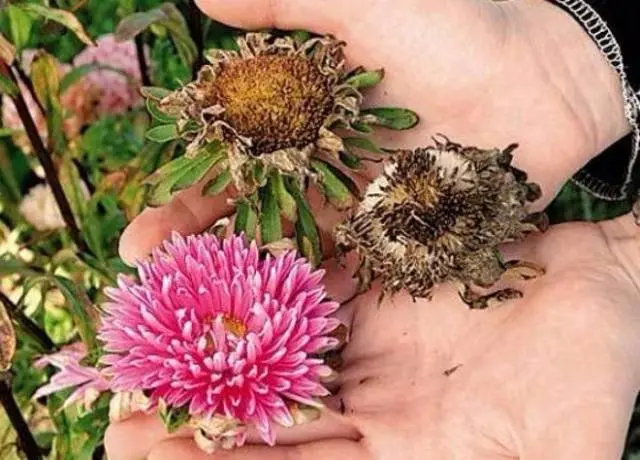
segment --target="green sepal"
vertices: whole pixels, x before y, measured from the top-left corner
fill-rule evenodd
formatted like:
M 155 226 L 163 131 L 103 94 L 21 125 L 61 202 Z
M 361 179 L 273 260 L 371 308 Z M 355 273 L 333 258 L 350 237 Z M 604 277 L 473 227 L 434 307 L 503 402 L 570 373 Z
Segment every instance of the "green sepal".
M 203 179 L 206 174 L 220 161 L 225 157 L 225 151 L 218 143 L 211 143 L 213 144 L 200 151 L 195 158 L 190 158 L 182 156 L 170 162 L 155 172 L 144 181 L 144 183 L 151 186 L 149 201 L 150 206 L 158 206 L 163 205 L 169 202 L 175 192 L 187 188 Z M 171 147 L 175 148 L 174 143 Z
M 141 93 L 143 97 L 159 101 L 170 95 L 172 91 L 168 89 L 160 87 L 153 87 L 147 86 L 141 88 Z
M 278 172 L 274 172 L 272 179 L 274 189 L 277 199 L 280 211 L 285 218 L 291 222 L 295 222 L 297 215 L 297 210 L 296 203 L 294 199 L 287 189 L 282 175 Z
M 266 185 L 260 190 L 261 194 L 260 232 L 262 244 L 267 244 L 281 240 L 283 237 L 281 217 L 276 194 L 273 176 L 268 180 Z
M 344 145 L 347 147 L 353 147 L 364 150 L 374 153 L 380 154 L 384 154 L 384 151 L 377 147 L 374 142 L 367 138 L 357 137 L 348 137 L 343 139 Z
M 332 205 L 339 210 L 343 210 L 351 208 L 354 204 L 354 197 L 350 190 L 339 176 L 335 173 L 335 169 L 326 163 L 317 160 L 311 162 L 312 168 L 320 174 L 319 182 L 324 194 Z
M 296 238 L 299 252 L 314 266 L 320 265 L 322 258 L 321 242 L 318 228 L 310 208 L 300 188 L 292 178 L 286 178 L 286 185 L 287 189 L 296 201 L 297 209 L 297 218 L 295 226 L 296 232 Z
M 213 196 L 217 195 L 225 190 L 232 181 L 232 177 L 230 169 L 228 167 L 221 171 L 218 175 L 207 182 L 203 188 L 202 195 L 205 196 Z
M 352 76 L 346 80 L 346 83 L 358 89 L 374 87 L 381 82 L 385 74 L 384 69 L 380 69 L 372 71 L 366 71 Z
M 256 236 L 256 232 L 258 220 L 257 214 L 255 210 L 255 195 L 251 197 L 238 200 L 236 204 L 236 213 L 234 231 L 235 234 L 244 234 L 249 241 L 254 240 Z
M 405 130 L 414 127 L 419 121 L 419 116 L 414 112 L 408 109 L 387 107 L 381 107 L 379 108 L 372 108 L 363 110 L 361 115 L 371 115 L 376 119 L 371 123 L 395 130 Z
M 368 125 L 364 123 L 356 122 L 354 122 L 350 124 L 350 128 L 355 131 L 365 134 L 369 134 L 373 133 L 373 129 Z
M 160 143 L 164 143 L 173 140 L 178 139 L 180 136 L 178 132 L 176 124 L 168 124 L 166 125 L 162 125 L 152 128 L 146 132 L 146 138 L 154 142 Z
M 146 98 L 146 107 L 153 119 L 159 122 L 164 124 L 168 124 L 175 123 L 176 118 L 171 116 L 167 114 L 161 110 L 157 101 L 151 98 Z
M 190 415 L 187 406 L 176 407 L 170 406 L 161 398 L 158 403 L 158 414 L 165 427 L 170 434 L 176 431 L 189 421 Z
M 347 151 L 339 151 L 339 157 L 343 164 L 352 169 L 358 169 L 361 165 L 361 158 L 355 154 Z

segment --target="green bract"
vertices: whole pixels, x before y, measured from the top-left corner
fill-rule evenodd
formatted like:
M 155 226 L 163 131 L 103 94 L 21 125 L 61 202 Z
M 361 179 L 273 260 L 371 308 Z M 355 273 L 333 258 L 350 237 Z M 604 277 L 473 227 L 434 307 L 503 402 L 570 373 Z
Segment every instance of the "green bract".
M 210 164 L 210 169 L 191 176 L 194 182 L 180 181 L 183 186 L 191 185 L 206 176 L 211 178 L 204 188 L 206 194 L 218 194 L 232 184 L 239 200 L 237 230 L 253 235 L 255 225 L 260 227 L 264 242 L 272 242 L 282 237 L 281 216 L 297 224 L 299 249 L 312 260 L 319 262 L 319 240 L 312 214 L 305 210 L 304 191 L 309 181 L 315 183 L 332 205 L 341 210 L 354 206 L 357 189 L 342 169 L 357 168 L 361 162 L 355 148 L 382 153 L 372 140 L 361 135 L 373 131 L 374 125 L 394 129 L 409 129 L 418 122 L 417 114 L 406 109 L 387 108 L 363 109 L 364 89 L 377 85 L 385 75 L 382 70 L 368 72 L 362 68 L 346 71 L 343 50 L 345 44 L 329 36 L 299 40 L 289 37 L 278 38 L 262 33 L 251 33 L 237 39 L 238 51 L 212 49 L 206 54 L 210 63 L 201 69 L 196 80 L 172 93 L 156 88 L 146 88 L 144 92 L 152 116 L 162 125 L 152 129 L 147 137 L 160 142 L 180 137 L 186 145 L 186 155 L 173 161 L 172 172 L 153 182 L 152 196 L 157 197 L 160 189 L 165 202 L 171 197 L 165 193 L 176 180 L 173 175 L 184 177 L 183 169 L 193 169 L 192 163 L 203 164 L 200 158 L 208 152 L 212 143 L 221 145 L 223 158 Z

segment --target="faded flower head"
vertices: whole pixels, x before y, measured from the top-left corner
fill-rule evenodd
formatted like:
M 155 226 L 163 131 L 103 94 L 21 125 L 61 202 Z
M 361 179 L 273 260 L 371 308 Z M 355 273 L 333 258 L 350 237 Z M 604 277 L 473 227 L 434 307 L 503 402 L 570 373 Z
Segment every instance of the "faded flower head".
M 66 400 L 63 407 L 66 407 L 77 402 L 82 402 L 87 410 L 96 401 L 100 394 L 109 390 L 109 381 L 101 370 L 80 364 L 87 354 L 86 346 L 81 341 L 63 348 L 58 352 L 41 357 L 34 364 L 36 368 L 43 368 L 49 365 L 56 367 L 59 371 L 51 378 L 50 382 L 39 388 L 33 396 L 34 400 L 66 389 L 75 388 L 73 392 Z
M 70 139 L 76 138 L 80 133 L 81 127 L 91 119 L 94 95 L 89 86 L 81 81 L 70 86 L 61 96 L 60 100 L 64 113 L 64 120 L 63 127 L 65 135 Z M 23 125 L 13 101 L 7 96 L 2 96 L 2 127 L 17 131 L 12 137 L 16 145 L 26 153 L 32 153 L 32 146 L 24 130 Z M 26 86 L 20 80 L 19 88 L 32 118 L 45 145 L 48 141 L 48 134 L 47 121 L 39 106 Z M 22 64 L 27 72 L 37 54 L 37 50 L 25 50 L 22 55 Z M 63 77 L 72 69 L 71 65 L 59 63 L 58 68 L 59 78 Z
M 38 230 L 43 231 L 60 229 L 65 227 L 65 223 L 50 186 L 46 184 L 38 184 L 31 188 L 22 201 L 19 208 L 20 212 L 26 220 Z M 80 189 L 85 197 L 89 197 L 89 192 L 84 182 L 80 182 Z
M 242 445 L 246 436 L 246 426 L 254 425 L 267 443 L 274 443 L 273 422 L 289 427 L 295 423 L 288 405 L 295 402 L 318 407 L 317 398 L 328 393 L 319 381 L 331 371 L 316 354 L 336 345 L 336 340 L 328 335 L 339 323 L 328 317 L 339 305 L 327 300 L 321 280 L 323 275 L 293 253 L 277 257 L 261 257 L 255 243 L 248 245 L 243 237 L 237 236 L 221 241 L 209 234 L 184 238 L 174 233 L 173 239 L 154 251 L 151 260 L 138 264 L 140 282 L 124 276 L 119 279 L 118 287 L 107 292 L 111 300 L 106 306 L 100 337 L 104 342 L 106 371 L 111 377 L 113 391 L 145 391 L 155 404 L 188 410 L 189 415 L 202 426 L 208 426 L 209 441 L 225 438 L 224 444 Z
M 448 281 L 456 281 L 463 285 L 462 298 L 472 307 L 483 308 L 489 298 L 473 294 L 472 286 L 490 287 L 510 268 L 526 268 L 535 273 L 534 265 L 503 261 L 498 250 L 500 244 L 521 239 L 527 233 L 536 230 L 542 225 L 539 214 L 530 214 L 527 210 L 527 203 L 537 200 L 542 192 L 536 184 L 526 182 L 526 174 L 510 166 L 515 145 L 503 150 L 466 147 L 445 140 L 436 142 L 434 146 L 401 152 L 386 166 L 383 174 L 370 185 L 357 212 L 336 229 L 336 241 L 342 250 L 357 249 L 363 260 L 361 279 L 367 285 L 373 277 L 380 277 L 386 292 L 408 291 L 413 297 L 429 297 L 433 286 Z M 514 290 L 502 290 L 493 296 L 499 300 L 519 295 Z
M 74 66 L 89 64 L 98 64 L 119 70 L 127 75 L 121 74 L 109 69 L 90 72 L 82 80 L 98 94 L 95 110 L 98 115 L 115 114 L 124 113 L 142 100 L 139 93 L 141 78 L 134 41 L 117 42 L 112 34 L 102 36 L 96 40 L 96 46 L 89 46 L 79 53 L 74 60 Z

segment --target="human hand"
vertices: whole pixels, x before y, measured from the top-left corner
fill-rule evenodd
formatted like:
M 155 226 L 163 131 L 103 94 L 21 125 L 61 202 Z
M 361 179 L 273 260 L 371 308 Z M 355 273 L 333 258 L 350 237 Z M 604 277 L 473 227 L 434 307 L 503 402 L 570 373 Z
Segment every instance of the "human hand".
M 503 248 L 504 257 L 535 261 L 547 267 L 547 276 L 515 286 L 523 291 L 525 297 L 485 311 L 469 311 L 448 285 L 435 290 L 433 299 L 414 302 L 402 293 L 376 307 L 377 288 L 361 296 L 342 309 L 343 320 L 351 323 L 352 336 L 343 354 L 344 365 L 339 378 L 339 390 L 321 420 L 279 432 L 279 447 L 247 446 L 236 451 L 217 453 L 215 459 L 256 460 L 391 459 L 469 458 L 486 460 L 510 458 L 533 459 L 589 459 L 620 458 L 634 399 L 640 387 L 640 308 L 640 230 L 629 216 L 608 222 L 562 224 L 523 243 Z M 111 426 L 106 437 L 107 450 L 113 460 L 148 458 L 155 460 L 180 458 L 205 459 L 187 432 L 170 439 L 155 416 L 140 416 Z M 343 299 L 353 286 L 336 270 L 330 271 L 329 288 Z
M 541 184 L 544 196 L 536 205 L 542 207 L 550 201 L 560 186 L 592 157 L 623 135 L 629 128 L 624 116 L 620 84 L 617 77 L 595 45 L 574 19 L 549 2 L 530 0 L 500 2 L 469 0 L 398 0 L 392 4 L 383 1 L 295 0 L 199 0 L 203 10 L 218 20 L 238 26 L 253 28 L 277 27 L 288 29 L 298 28 L 333 34 L 347 42 L 347 57 L 355 65 L 387 69 L 385 80 L 370 93 L 369 104 L 410 107 L 420 114 L 422 121 L 417 128 L 404 133 L 388 132 L 380 135 L 379 144 L 388 147 L 423 147 L 434 133 L 442 133 L 463 144 L 484 147 L 504 147 L 513 142 L 521 143 L 514 160 L 515 166 L 528 172 L 532 181 Z M 190 233 L 202 231 L 222 213 L 231 211 L 223 194 L 216 198 L 202 198 L 197 187 L 180 195 L 168 207 L 146 210 L 128 229 L 122 240 L 122 255 L 130 261 L 145 254 L 174 230 Z M 323 228 L 330 230 L 339 216 L 335 213 L 318 220 Z M 361 171 L 358 179 L 365 183 L 375 171 Z

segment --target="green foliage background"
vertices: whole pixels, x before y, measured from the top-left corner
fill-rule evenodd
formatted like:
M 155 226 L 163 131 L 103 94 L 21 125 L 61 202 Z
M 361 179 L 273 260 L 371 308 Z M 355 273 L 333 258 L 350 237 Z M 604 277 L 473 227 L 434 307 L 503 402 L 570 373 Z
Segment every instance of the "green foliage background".
M 24 195 L 38 180 L 34 172 L 37 166 L 34 157 L 25 155 L 6 137 L 0 137 L 0 278 L 4 278 L 3 287 L 22 282 L 24 298 L 19 304 L 26 314 L 40 324 L 59 345 L 74 341 L 79 333 L 70 305 L 75 302 L 97 304 L 101 301 L 101 288 L 113 281 L 113 274 L 127 269 L 117 255 L 118 238 L 128 221 L 143 208 L 146 193 L 140 184 L 142 178 L 170 159 L 173 154 L 146 142 L 143 135 L 151 122 L 142 108 L 124 115 L 102 118 L 86 129 L 70 153 L 61 158 L 67 189 L 77 187 L 79 176 L 88 184 L 93 196 L 88 201 L 78 200 L 72 204 L 79 218 L 85 239 L 94 256 L 81 261 L 70 249 L 70 238 L 66 231 L 38 233 L 24 221 L 17 210 Z M 13 392 L 30 422 L 39 444 L 49 452 L 51 458 L 80 459 L 101 458 L 100 446 L 108 418 L 106 398 L 98 402 L 92 412 L 83 412 L 74 407 L 60 410 L 65 393 L 47 398 L 46 405 L 31 403 L 31 396 L 53 371 L 35 369 L 31 363 L 43 350 L 25 334 L 19 334 L 19 345 L 13 369 Z M 162 4 L 161 0 L 51 0 L 50 6 L 73 10 L 93 38 L 113 31 L 120 19 L 134 11 L 144 11 Z M 548 210 L 553 223 L 575 220 L 602 220 L 626 213 L 632 208 L 629 202 L 603 202 L 569 182 Z M 178 56 L 170 37 L 145 33 L 145 40 L 149 43 L 153 85 L 174 88 L 191 79 L 191 70 Z M 26 48 L 44 48 L 63 62 L 69 62 L 84 46 L 73 33 L 51 22 L 35 21 L 31 28 Z M 235 30 L 208 20 L 204 26 L 206 47 L 227 47 Z M 0 459 L 16 459 L 15 434 L 0 410 Z M 640 459 L 640 413 L 636 412 L 629 435 L 626 459 Z M 34 255 L 31 264 L 26 267 L 14 254 L 18 248 L 27 248 Z M 3 9 L 0 13 L 0 31 L 6 37 L 11 36 L 8 14 Z M 87 293 L 66 292 L 60 287 L 70 280 Z M 67 294 L 65 299 L 51 299 L 62 291 Z M 175 4 L 185 11 L 186 4 L 177 0 Z

